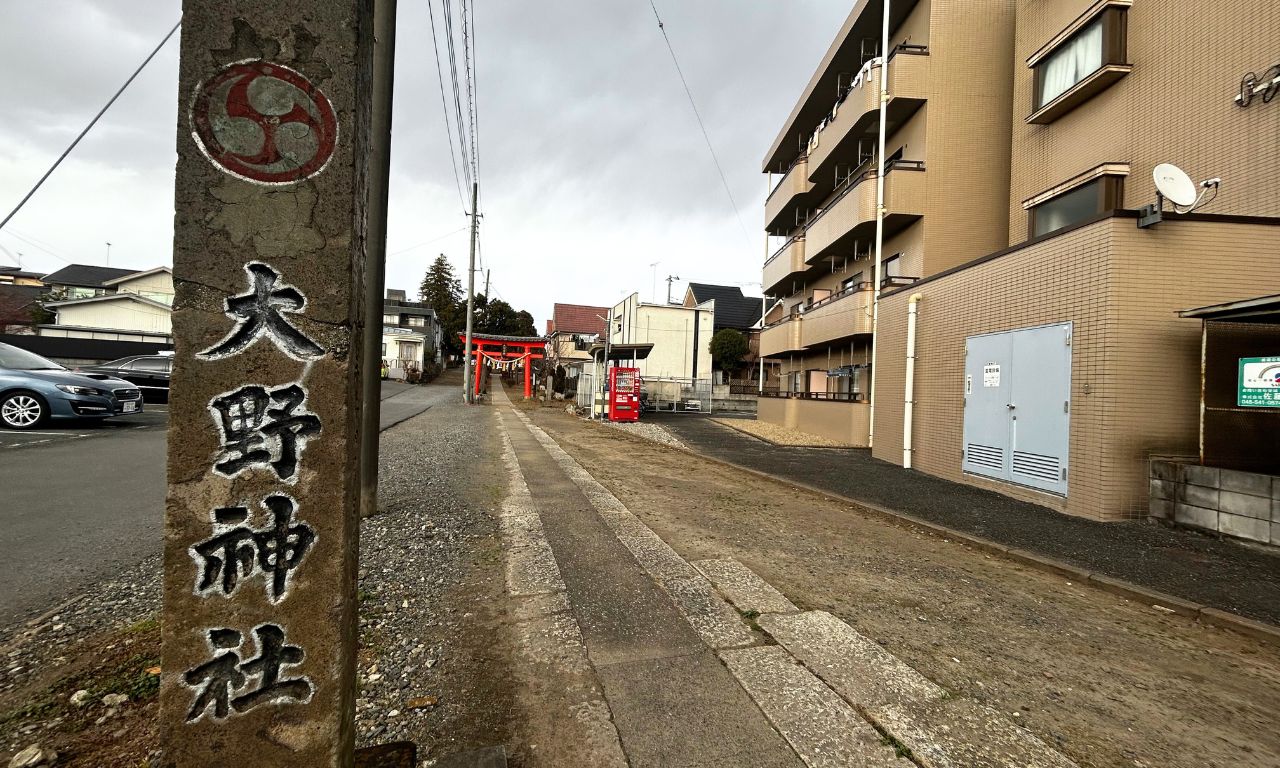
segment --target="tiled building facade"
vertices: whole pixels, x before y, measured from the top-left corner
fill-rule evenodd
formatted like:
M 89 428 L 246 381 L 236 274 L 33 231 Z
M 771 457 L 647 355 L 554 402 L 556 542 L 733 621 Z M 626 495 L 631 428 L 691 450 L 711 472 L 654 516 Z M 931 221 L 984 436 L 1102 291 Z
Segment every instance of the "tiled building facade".
M 1175 316 L 1176 310 L 1280 292 L 1280 100 L 1237 99 L 1246 73 L 1275 78 L 1274 30 L 1280 29 L 1280 6 L 1259 0 L 1207 5 L 1168 0 L 1013 0 L 970 3 L 898 0 L 892 14 L 907 14 L 890 39 L 895 46 L 907 21 L 927 12 L 929 69 L 926 142 L 917 220 L 896 232 L 890 224 L 900 200 L 887 190 L 885 258 L 901 252 L 908 269 L 883 288 L 879 315 L 875 407 L 869 429 L 877 458 L 903 464 L 908 307 L 915 296 L 917 311 L 911 463 L 920 471 L 993 489 L 1077 515 L 1103 520 L 1147 514 L 1147 459 L 1154 454 L 1195 455 L 1200 372 L 1199 325 Z M 1063 370 L 1031 371 L 1068 394 L 1055 403 L 1062 447 L 1051 463 L 1018 474 L 1018 445 L 1041 420 L 1008 398 L 1010 436 L 989 468 L 974 469 L 976 423 L 1004 417 L 977 411 L 978 394 L 998 395 L 1021 370 L 1024 385 L 1031 366 L 1009 366 L 985 383 L 972 357 L 988 347 L 989 336 L 1052 325 L 1063 327 Z M 1185 217 L 1171 214 L 1154 227 L 1138 229 L 1136 209 L 1156 200 L 1152 169 L 1162 161 L 1180 165 L 1197 181 L 1220 176 L 1221 187 L 1202 209 Z M 793 304 L 803 305 L 824 278 L 785 276 L 771 260 L 764 272 L 782 303 L 772 319 L 778 321 Z M 783 361 L 784 370 L 823 368 L 827 348 L 806 344 L 802 333 L 765 347 Z M 995 131 L 935 105 L 954 92 L 980 112 L 1007 121 Z M 1007 44 L 975 45 L 959 17 L 983 16 L 983 35 L 1007 34 Z M 869 312 L 835 330 L 862 345 L 871 344 Z M 791 322 L 803 329 L 812 316 L 805 312 L 765 330 L 776 338 Z M 856 4 L 854 12 L 879 23 L 878 2 Z M 917 258 L 901 239 L 918 228 L 924 230 Z M 822 214 L 788 236 L 805 240 Z M 890 133 L 885 152 L 892 160 L 897 133 Z M 874 226 L 874 187 L 866 213 Z M 830 383 L 830 377 L 811 376 L 807 384 Z M 826 399 L 811 390 L 797 401 Z M 842 34 L 858 30 L 851 18 Z M 763 416 L 783 410 L 761 406 Z

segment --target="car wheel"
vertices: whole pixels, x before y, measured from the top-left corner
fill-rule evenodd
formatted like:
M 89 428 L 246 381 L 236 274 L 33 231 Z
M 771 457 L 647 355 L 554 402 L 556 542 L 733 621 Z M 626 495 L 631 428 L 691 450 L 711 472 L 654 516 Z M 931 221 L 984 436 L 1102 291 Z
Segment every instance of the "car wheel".
M 0 425 L 13 429 L 32 429 L 43 423 L 48 418 L 49 408 L 45 401 L 37 394 L 27 391 L 15 391 L 0 397 Z

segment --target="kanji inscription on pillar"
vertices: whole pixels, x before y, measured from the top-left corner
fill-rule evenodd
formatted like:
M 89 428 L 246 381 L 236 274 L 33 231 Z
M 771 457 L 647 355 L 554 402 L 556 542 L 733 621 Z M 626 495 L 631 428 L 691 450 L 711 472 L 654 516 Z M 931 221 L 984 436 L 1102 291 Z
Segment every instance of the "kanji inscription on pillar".
M 372 0 L 314 0 L 301 6 L 288 0 L 184 0 L 179 89 L 182 106 L 175 193 L 173 336 L 176 350 L 171 384 L 161 702 L 162 767 L 269 766 L 273 768 L 350 768 L 354 750 L 357 544 L 367 161 L 371 96 Z

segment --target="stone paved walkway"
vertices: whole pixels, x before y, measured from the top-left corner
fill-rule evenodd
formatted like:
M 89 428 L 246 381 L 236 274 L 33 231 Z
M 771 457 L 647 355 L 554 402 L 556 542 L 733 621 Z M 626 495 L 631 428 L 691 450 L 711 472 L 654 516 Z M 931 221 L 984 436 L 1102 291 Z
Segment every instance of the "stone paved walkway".
M 562 747 L 542 755 L 558 766 L 808 766 L 812 768 L 908 768 L 910 755 L 931 768 L 1076 768 L 1073 762 L 990 707 L 948 693 L 841 620 L 821 611 L 803 611 L 740 562 L 725 559 L 687 562 L 544 431 L 514 407 L 499 387 L 492 393 L 510 479 L 501 514 L 509 593 L 519 604 L 521 653 L 555 692 L 541 706 L 574 713 L 551 741 L 576 745 L 568 755 Z
M 869 450 L 777 447 L 699 416 L 645 416 L 670 430 L 695 452 L 892 510 L 899 511 L 964 532 L 1075 565 L 1095 573 L 1280 626 L 1280 555 L 1242 544 L 1145 522 L 1101 523 L 1070 516 L 986 490 L 947 481 L 872 458 Z

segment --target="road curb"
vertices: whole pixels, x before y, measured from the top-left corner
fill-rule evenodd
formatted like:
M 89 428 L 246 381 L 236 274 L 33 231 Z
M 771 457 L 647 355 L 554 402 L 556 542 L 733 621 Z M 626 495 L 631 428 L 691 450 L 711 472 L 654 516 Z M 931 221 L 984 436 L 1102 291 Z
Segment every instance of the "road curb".
M 997 542 L 902 512 L 848 497 L 788 478 L 738 464 L 689 449 L 690 453 L 714 464 L 740 471 L 796 489 L 809 492 L 834 502 L 849 505 L 892 522 L 923 529 L 929 532 L 1005 558 L 1050 574 L 1066 577 L 1139 603 L 1161 607 L 1205 624 L 1234 631 L 1252 638 L 1280 646 L 1280 627 L 1253 620 L 1221 609 L 1206 606 L 1166 593 L 1146 588 L 1117 578 L 1095 573 L 1067 563 L 1020 549 L 1008 547 Z

